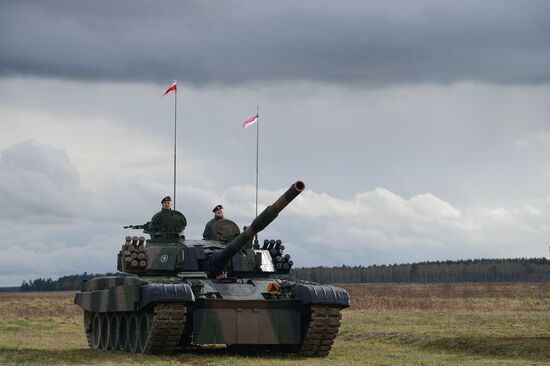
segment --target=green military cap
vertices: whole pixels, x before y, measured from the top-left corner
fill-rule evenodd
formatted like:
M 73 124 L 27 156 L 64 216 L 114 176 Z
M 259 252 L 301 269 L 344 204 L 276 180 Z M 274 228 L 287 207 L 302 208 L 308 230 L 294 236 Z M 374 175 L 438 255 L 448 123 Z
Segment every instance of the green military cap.
M 169 196 L 167 196 L 163 198 L 161 202 L 162 203 L 164 203 L 166 201 L 171 201 L 171 197 Z

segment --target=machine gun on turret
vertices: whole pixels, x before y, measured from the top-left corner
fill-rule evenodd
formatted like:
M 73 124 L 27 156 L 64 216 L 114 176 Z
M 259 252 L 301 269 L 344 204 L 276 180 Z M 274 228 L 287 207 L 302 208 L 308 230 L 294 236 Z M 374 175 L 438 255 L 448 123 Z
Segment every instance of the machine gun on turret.
M 122 228 L 127 229 L 139 229 L 146 230 L 147 224 L 144 224 L 140 225 L 131 225 L 125 226 Z

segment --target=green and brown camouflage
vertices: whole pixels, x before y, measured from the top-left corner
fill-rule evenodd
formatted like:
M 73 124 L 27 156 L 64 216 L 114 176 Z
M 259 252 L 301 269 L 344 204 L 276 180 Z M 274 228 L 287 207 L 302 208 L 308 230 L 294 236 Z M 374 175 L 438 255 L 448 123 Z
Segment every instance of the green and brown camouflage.
M 342 309 L 351 305 L 346 290 L 333 286 L 293 280 L 288 275 L 293 264 L 280 240 L 264 240 L 263 246 L 252 245 L 252 239 L 276 218 L 279 213 L 306 187 L 298 180 L 279 199 L 269 206 L 241 234 L 236 224 L 229 220 L 220 220 L 215 227 L 217 240 L 186 240 L 179 225 L 164 225 L 164 232 L 150 232 L 151 239 L 127 237 L 118 256 L 118 268 L 121 275 L 96 278 L 83 283 L 82 291 L 76 294 L 75 301 L 84 311 L 84 325 L 90 348 L 111 349 L 148 353 L 171 353 L 199 345 L 214 344 L 244 347 L 264 347 L 299 353 L 305 356 L 327 356 L 339 328 Z

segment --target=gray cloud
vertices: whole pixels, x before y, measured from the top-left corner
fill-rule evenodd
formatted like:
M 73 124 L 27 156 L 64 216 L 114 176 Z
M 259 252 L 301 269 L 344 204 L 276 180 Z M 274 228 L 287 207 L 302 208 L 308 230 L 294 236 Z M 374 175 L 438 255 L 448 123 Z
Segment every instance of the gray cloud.
M 478 80 L 496 83 L 548 83 L 550 79 L 550 3 L 543 1 L 464 1 L 459 3 L 435 1 L 369 1 L 320 2 L 316 1 L 251 2 L 169 1 L 156 4 L 140 1 L 110 1 L 80 2 L 66 1 L 5 1 L 0 4 L 0 73 L 4 75 L 35 75 L 77 79 L 165 81 L 175 76 L 186 82 L 201 85 L 212 83 L 224 84 L 294 80 L 311 80 L 334 83 L 383 85 L 409 83 L 444 83 L 465 80 Z
M 173 99 L 159 97 L 174 76 L 182 81 L 178 141 L 178 206 L 188 217 L 187 237 L 199 237 L 215 203 L 223 203 L 230 218 L 245 226 L 254 214 L 255 130 L 240 130 L 240 123 L 261 105 L 260 204 L 270 203 L 293 179 L 302 178 L 309 188 L 263 235 L 284 240 L 298 265 L 371 264 L 450 258 L 537 256 L 546 255 L 550 210 L 548 183 L 550 66 L 550 3 L 545 1 L 385 2 L 344 1 L 256 2 L 166 1 L 161 4 L 141 1 L 0 1 L 0 233 L 0 285 L 17 284 L 16 280 L 86 271 L 113 271 L 116 252 L 125 233 L 122 225 L 144 223 L 159 207 L 159 198 L 171 192 Z
M 543 198 L 512 208 L 482 206 L 458 207 L 430 193 L 404 197 L 382 187 L 360 192 L 347 199 L 338 198 L 307 186 L 307 191 L 300 196 L 261 234 L 261 238 L 281 238 L 298 266 L 350 264 L 359 265 L 457 258 L 542 256 L 550 229 L 550 199 Z M 127 234 L 121 227 L 124 223 L 144 223 L 158 208 L 159 193 L 168 187 L 148 183 L 146 176 L 124 187 L 111 186 L 93 193 L 82 191 L 76 178 L 78 174 L 63 150 L 31 140 L 4 149 L 0 162 L 1 181 L 22 177 L 15 187 L 0 184 L 0 202 L 8 213 L 20 215 L 13 217 L 0 216 L 0 230 L 4 233 L 0 239 L 0 285 L 17 285 L 21 280 L 74 273 L 115 271 L 116 252 Z M 186 231 L 187 238 L 200 238 L 204 224 L 210 217 L 212 204 L 223 202 L 228 216 L 241 226 L 249 223 L 254 213 L 254 186 L 229 186 L 218 191 L 194 185 L 179 185 L 180 208 L 186 215 L 190 224 Z M 285 191 L 286 186 L 276 189 L 260 189 L 261 210 Z M 25 178 L 45 175 L 42 162 L 48 160 L 50 178 L 37 181 Z M 8 197 L 13 191 L 24 192 L 35 191 L 33 196 L 24 195 L 15 203 Z M 75 195 L 71 201 L 61 201 L 57 191 Z M 24 171 L 7 169 L 11 163 L 17 161 Z M 17 210 L 19 206 L 27 210 L 23 216 Z M 49 219 L 55 215 L 62 219 L 53 222 Z
M 300 178 L 310 183 L 315 190 L 343 198 L 380 186 L 407 198 L 427 191 L 452 202 L 469 206 L 474 204 L 516 206 L 532 197 L 547 196 L 550 173 L 547 168 L 548 145 L 534 142 L 527 148 L 518 148 L 513 143 L 520 138 L 541 138 L 548 129 L 550 86 L 501 86 L 462 82 L 451 86 L 427 85 L 360 90 L 312 83 L 291 83 L 250 88 L 191 88 L 183 84 L 178 122 L 179 182 L 220 192 L 231 186 L 253 183 L 255 179 L 255 129 L 240 129 L 241 122 L 255 111 L 257 102 L 261 107 L 260 186 L 270 189 L 286 185 L 290 180 Z M 138 189 L 155 190 L 157 195 L 167 195 L 171 190 L 172 167 L 173 99 L 160 97 L 164 88 L 148 83 L 92 83 L 33 78 L 0 79 L 0 145 L 8 146 L 33 136 L 38 140 L 64 149 L 78 169 L 82 185 L 90 190 L 110 185 L 127 203 L 147 197 L 149 206 L 158 204 L 158 196 L 142 195 Z
M 2 202 L 2 209 L 0 216 L 5 220 L 28 220 L 32 223 L 36 220 L 68 220 L 76 213 L 75 200 L 84 195 L 79 186 L 79 175 L 63 150 L 39 143 L 31 139 L 16 144 L 1 151 L 0 160 L 0 202 Z M 86 205 L 77 209 L 85 209 Z

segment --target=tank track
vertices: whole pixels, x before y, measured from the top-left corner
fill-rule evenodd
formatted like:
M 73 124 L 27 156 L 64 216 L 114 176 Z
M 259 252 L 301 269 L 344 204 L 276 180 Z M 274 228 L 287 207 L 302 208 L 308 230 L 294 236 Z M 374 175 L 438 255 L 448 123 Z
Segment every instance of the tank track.
M 174 353 L 183 350 L 184 343 L 184 336 L 187 333 L 185 328 L 186 322 L 186 306 L 183 304 L 156 304 L 154 310 L 153 321 L 147 342 L 142 353 Z M 185 343 L 189 344 L 190 342 Z
M 308 357 L 324 357 L 328 355 L 338 332 L 341 320 L 341 308 L 316 305 L 312 305 L 310 314 L 311 314 L 310 322 L 301 345 L 298 351 L 298 355 Z
M 187 307 L 180 303 L 169 303 L 165 304 L 156 304 L 152 310 L 147 311 L 120 313 L 92 313 L 85 310 L 83 316 L 85 332 L 89 347 L 93 349 L 110 350 L 115 349 L 129 352 L 157 354 L 161 353 L 168 354 L 180 352 L 191 343 L 192 332 L 186 327 L 187 319 Z M 111 330 L 111 322 L 115 322 L 120 325 L 123 316 L 127 322 L 134 314 L 138 320 L 137 327 L 126 326 L 126 333 L 124 341 L 120 339 L 121 330 Z M 108 320 L 107 331 L 101 328 L 103 323 L 101 320 L 94 322 L 96 315 L 101 319 L 106 316 Z M 113 341 L 112 337 L 116 331 L 117 340 Z M 134 339 L 134 347 L 129 339 Z M 104 335 L 108 340 L 103 340 Z M 95 325 L 100 329 L 94 329 Z

